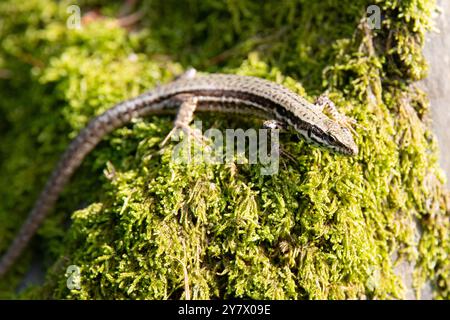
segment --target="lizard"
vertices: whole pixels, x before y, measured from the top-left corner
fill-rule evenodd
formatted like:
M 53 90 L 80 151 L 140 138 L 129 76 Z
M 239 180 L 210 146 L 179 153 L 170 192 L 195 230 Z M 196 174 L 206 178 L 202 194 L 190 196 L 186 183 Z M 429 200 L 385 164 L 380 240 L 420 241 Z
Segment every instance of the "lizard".
M 174 128 L 189 129 L 189 124 L 193 119 L 194 111 L 205 112 L 233 113 L 267 119 L 268 127 L 291 127 L 307 141 L 335 152 L 351 156 L 358 154 L 358 148 L 354 140 L 348 118 L 340 114 L 332 101 L 325 96 L 320 96 L 314 104 L 279 84 L 257 77 L 228 74 L 215 74 L 197 75 L 195 69 L 190 69 L 170 83 L 159 86 L 152 90 L 130 99 L 119 103 L 93 119 L 88 124 L 69 145 L 57 164 L 24 223 L 0 261 L 0 278 L 4 275 L 22 253 L 40 225 L 51 210 L 63 189 L 83 160 L 107 134 L 137 118 L 152 115 L 177 113 L 174 123 Z M 324 113 L 324 108 L 328 108 L 331 118 Z

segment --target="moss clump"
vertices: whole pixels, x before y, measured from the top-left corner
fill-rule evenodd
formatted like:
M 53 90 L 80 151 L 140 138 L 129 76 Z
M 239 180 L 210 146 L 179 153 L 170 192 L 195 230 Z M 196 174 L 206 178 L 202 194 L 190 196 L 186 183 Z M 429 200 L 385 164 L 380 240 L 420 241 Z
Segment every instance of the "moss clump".
M 1 297 L 14 296 L 14 289 L 29 264 L 31 252 L 42 252 L 49 269 L 45 284 L 27 289 L 20 297 L 55 298 L 131 298 L 136 299 L 263 298 L 282 299 L 403 298 L 405 285 L 395 271 L 395 264 L 407 260 L 415 265 L 414 284 L 418 292 L 425 281 L 433 282 L 436 298 L 449 298 L 449 215 L 434 139 L 426 125 L 427 105 L 425 96 L 412 83 L 425 75 L 426 67 L 420 51 L 435 3 L 422 0 L 398 2 L 377 1 L 385 14 L 381 30 L 371 30 L 361 21 L 369 1 L 304 1 L 277 2 L 230 1 L 222 3 L 211 1 L 154 1 L 140 6 L 145 17 L 132 30 L 121 27 L 114 18 L 122 7 L 102 1 L 79 2 L 84 13 L 94 9 L 109 17 L 86 23 L 80 31 L 66 28 L 68 2 L 57 4 L 48 0 L 33 0 L 18 8 L 12 0 L 0 3 L 0 12 L 6 17 L 1 25 L 0 69 L 8 71 L 8 79 L 0 80 L 0 110 L 6 117 L 0 123 L 0 197 L 0 251 L 8 245 L 61 151 L 88 120 L 117 102 L 168 80 L 190 64 L 203 71 L 236 73 L 263 77 L 283 84 L 311 100 L 326 88 L 344 113 L 358 120 L 357 137 L 360 153 L 357 157 L 345 157 L 312 147 L 289 134 L 282 137 L 282 146 L 294 158 L 282 157 L 278 175 L 262 176 L 257 165 L 189 163 L 181 165 L 171 160 L 173 144 L 159 151 L 159 143 L 172 127 L 172 117 L 154 117 L 136 121 L 110 135 L 90 154 L 59 202 L 55 211 L 39 232 L 39 247 L 33 247 L 0 285 Z M 259 126 L 259 122 L 215 115 L 199 116 L 205 128 L 243 128 Z M 81 266 L 81 290 L 67 290 L 65 272 L 68 265 Z M 423 233 L 418 237 L 414 225 L 416 221 Z M 73 212 L 67 232 L 67 214 Z

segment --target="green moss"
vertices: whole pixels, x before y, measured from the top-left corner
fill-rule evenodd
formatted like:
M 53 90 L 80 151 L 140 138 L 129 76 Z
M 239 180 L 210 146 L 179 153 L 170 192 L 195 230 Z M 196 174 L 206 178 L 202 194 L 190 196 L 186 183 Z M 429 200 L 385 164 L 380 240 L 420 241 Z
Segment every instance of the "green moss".
M 426 66 L 420 51 L 434 5 L 433 1 L 377 1 L 384 13 L 382 30 L 370 30 L 360 22 L 369 1 L 288 1 L 267 1 L 262 5 L 255 1 L 153 1 L 140 5 L 144 16 L 132 31 L 119 26 L 114 18 L 121 6 L 100 1 L 79 2 L 83 13 L 97 7 L 109 17 L 84 25 L 82 30 L 66 29 L 67 3 L 57 4 L 49 0 L 33 0 L 17 8 L 12 0 L 0 3 L 0 11 L 5 17 L 1 25 L 0 69 L 8 70 L 9 78 L 0 80 L 0 111 L 6 116 L 0 123 L 0 197 L 0 252 L 8 246 L 62 150 L 92 116 L 99 114 L 118 101 L 131 97 L 170 79 L 191 64 L 203 71 L 236 73 L 263 77 L 283 84 L 311 100 L 326 89 L 342 111 L 358 121 L 356 139 L 361 151 L 357 157 L 346 157 L 313 147 L 287 134 L 282 137 L 282 147 L 294 158 L 282 157 L 279 175 L 262 176 L 258 166 L 231 163 L 219 165 L 201 163 L 179 164 L 171 160 L 173 145 L 169 144 L 160 151 L 159 143 L 171 129 L 172 117 L 154 117 L 138 120 L 108 136 L 88 157 L 58 203 L 54 213 L 45 223 L 31 248 L 0 285 L 0 297 L 15 297 L 14 289 L 30 264 L 31 252 L 40 252 L 39 258 L 49 267 L 45 284 L 27 289 L 18 297 L 96 299 L 100 298 L 147 299 L 269 298 L 280 299 L 403 298 L 405 285 L 395 271 L 395 264 L 407 260 L 415 265 L 414 284 L 418 292 L 426 280 L 434 285 L 436 298 L 449 298 L 450 263 L 449 214 L 434 138 L 426 124 L 428 104 L 425 95 L 413 85 L 426 74 Z M 230 117 L 201 115 L 204 128 L 245 128 L 259 126 L 260 122 Z M 81 290 L 67 290 L 65 270 L 70 265 L 81 266 Z M 415 222 L 423 232 L 417 237 Z M 65 226 L 71 213 L 70 227 Z

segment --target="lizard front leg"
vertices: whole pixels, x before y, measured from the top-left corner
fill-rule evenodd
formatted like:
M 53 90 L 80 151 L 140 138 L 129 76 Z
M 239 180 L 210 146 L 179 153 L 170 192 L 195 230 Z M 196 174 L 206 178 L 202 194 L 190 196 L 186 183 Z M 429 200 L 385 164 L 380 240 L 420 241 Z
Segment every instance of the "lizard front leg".
M 322 94 L 315 100 L 314 106 L 318 108 L 322 112 L 327 112 L 333 120 L 335 120 L 337 123 L 353 132 L 356 135 L 356 131 L 351 126 L 356 124 L 356 120 L 353 119 L 342 114 L 338 111 L 336 106 L 332 100 L 326 94 Z
M 274 119 L 269 119 L 271 120 L 265 120 L 262 125 L 263 128 L 272 130 L 275 129 L 285 130 L 289 127 L 285 123 Z

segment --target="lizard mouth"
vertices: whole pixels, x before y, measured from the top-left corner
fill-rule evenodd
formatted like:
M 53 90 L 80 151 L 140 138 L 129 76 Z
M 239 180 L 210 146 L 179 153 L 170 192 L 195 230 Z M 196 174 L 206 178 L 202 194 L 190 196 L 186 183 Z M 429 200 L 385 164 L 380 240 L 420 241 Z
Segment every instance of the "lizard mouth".
M 344 153 L 351 156 L 357 155 L 359 151 L 358 147 L 354 141 L 350 141 L 347 143 L 338 143 L 340 144 L 339 148 L 344 151 L 341 151 Z

